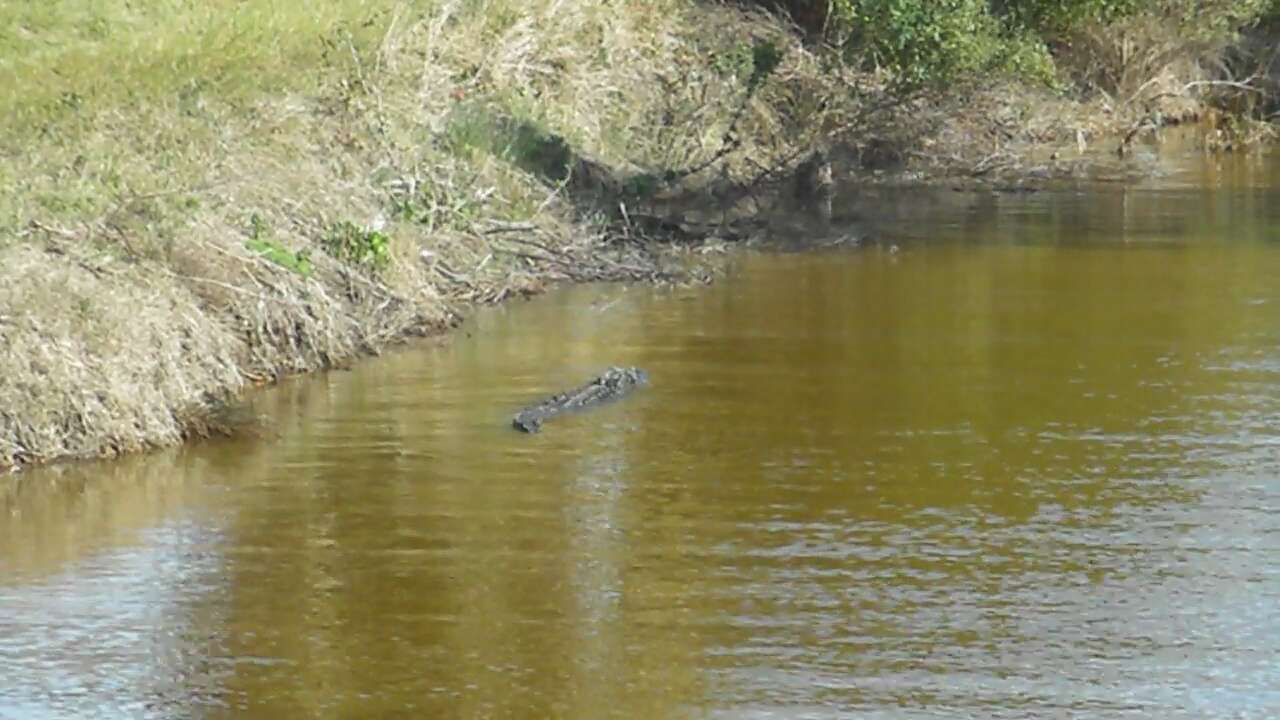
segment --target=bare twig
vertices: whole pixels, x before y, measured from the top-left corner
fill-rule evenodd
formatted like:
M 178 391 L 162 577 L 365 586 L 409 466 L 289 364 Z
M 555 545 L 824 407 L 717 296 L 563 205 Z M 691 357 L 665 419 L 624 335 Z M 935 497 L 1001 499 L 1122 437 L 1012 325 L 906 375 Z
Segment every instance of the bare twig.
M 287 298 L 272 298 L 232 284 L 213 279 L 183 274 L 172 271 L 162 267 L 157 267 L 156 270 L 161 273 L 185 281 L 211 285 L 242 295 L 264 301 L 287 301 Z
M 29 222 L 29 227 L 33 230 L 38 231 L 68 239 L 74 239 L 78 237 L 76 233 L 67 229 L 47 224 L 34 219 Z
M 534 232 L 538 230 L 537 226 L 532 223 L 523 222 L 519 223 L 493 220 L 488 222 L 489 227 L 481 232 L 485 235 L 489 235 L 520 232 Z

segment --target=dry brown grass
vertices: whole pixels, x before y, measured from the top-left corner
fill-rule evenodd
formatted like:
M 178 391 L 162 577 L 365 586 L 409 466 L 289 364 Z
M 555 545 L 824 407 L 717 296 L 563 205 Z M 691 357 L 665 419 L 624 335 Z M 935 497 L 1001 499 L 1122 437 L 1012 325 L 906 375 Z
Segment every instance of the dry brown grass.
M 1108 22 L 1085 22 L 1065 33 L 1056 50 L 1058 64 L 1082 90 L 1100 94 L 1108 106 L 1120 111 L 1136 108 L 1174 118 L 1189 117 L 1214 101 L 1212 96 L 1244 79 L 1246 86 L 1253 79 L 1235 76 L 1231 56 L 1250 53 L 1248 37 L 1267 4 L 1259 0 L 1167 0 L 1148 5 L 1132 16 Z
M 21 245 L 3 251 L 6 282 L 0 286 L 0 306 L 6 314 L 0 326 L 0 457 L 0 463 L 34 457 L 83 456 L 140 449 L 150 444 L 175 442 L 182 438 L 193 412 L 225 398 L 244 383 L 237 359 L 237 342 L 229 328 L 208 322 L 197 297 L 178 286 L 123 264 L 81 254 L 78 249 Z

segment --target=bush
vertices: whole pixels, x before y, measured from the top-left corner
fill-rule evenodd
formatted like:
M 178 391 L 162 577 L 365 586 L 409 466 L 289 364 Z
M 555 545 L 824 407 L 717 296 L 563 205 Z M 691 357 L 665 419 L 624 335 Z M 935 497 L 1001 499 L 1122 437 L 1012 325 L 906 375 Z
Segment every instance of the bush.
M 992 12 L 1009 24 L 1031 30 L 1049 38 L 1061 33 L 1068 32 L 1090 22 L 1108 22 L 1132 15 L 1144 4 L 1151 4 L 1151 0 L 993 0 Z
M 988 13 L 985 0 L 835 0 L 832 18 L 837 32 L 843 31 L 845 44 L 852 52 L 861 53 L 870 64 L 892 70 L 900 81 L 913 86 L 944 82 L 961 74 L 975 72 L 991 64 L 998 54 L 999 29 L 994 17 Z
M 1179 82 L 1194 78 L 1208 68 L 1220 69 L 1227 49 L 1238 40 L 1239 31 L 1260 19 L 1272 0 L 1117 0 L 1110 2 L 1077 0 L 1072 4 L 1081 6 L 1071 23 L 1048 26 L 1040 30 L 1054 42 L 1059 63 L 1080 85 L 1116 96 L 1122 101 L 1137 100 L 1149 88 L 1156 88 L 1162 80 Z
M 944 84 L 966 76 L 972 77 L 987 71 L 998 70 L 1036 81 L 1052 84 L 1055 74 L 1052 60 L 1040 38 L 1020 25 L 1007 23 L 993 13 L 987 0 L 836 0 L 831 5 L 831 14 L 826 20 L 828 29 L 845 48 L 848 55 L 861 58 L 864 64 L 890 70 L 899 84 L 912 88 Z
M 758 4 L 788 12 L 810 31 L 823 30 L 864 66 L 890 70 L 898 84 L 909 87 L 938 85 L 996 70 L 1013 77 L 1056 84 L 1060 63 L 1074 81 L 1111 93 L 1132 93 L 1179 62 L 1188 68 L 1215 59 L 1241 29 L 1259 22 L 1280 23 L 1280 0 L 830 0 L 758 0 Z

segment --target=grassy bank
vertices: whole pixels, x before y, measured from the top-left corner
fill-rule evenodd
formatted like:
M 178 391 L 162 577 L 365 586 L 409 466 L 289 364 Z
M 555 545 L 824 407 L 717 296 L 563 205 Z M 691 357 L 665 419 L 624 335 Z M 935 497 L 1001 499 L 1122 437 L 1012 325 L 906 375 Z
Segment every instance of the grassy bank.
M 671 0 L 335 0 L 306 6 L 281 0 L 213 4 L 196 0 L 57 0 L 0 5 L 0 294 L 0 467 L 136 450 L 219 429 L 218 409 L 247 385 L 346 363 L 406 336 L 448 328 L 471 304 L 533 293 L 561 279 L 657 276 L 679 257 L 646 243 L 625 221 L 684 193 L 711 203 L 754 198 L 818 143 L 834 145 L 850 171 L 985 171 L 1035 149 L 1074 148 L 1143 117 L 1143 103 L 1121 106 L 1109 95 L 1074 94 L 1016 74 L 948 76 L 946 93 L 925 82 L 902 83 L 904 72 L 863 37 L 860 53 L 826 49 L 784 19 L 734 5 Z
M 0 140 L 0 309 L 0 466 L 117 453 L 178 441 L 217 422 L 214 410 L 248 384 L 343 363 L 403 337 L 448 327 L 468 305 L 531 292 L 590 267 L 643 274 L 659 265 L 649 248 L 619 241 L 596 197 L 584 198 L 580 168 L 606 168 L 608 179 L 636 177 L 640 183 L 717 155 L 732 120 L 755 152 L 779 153 L 789 145 L 777 135 L 780 113 L 761 97 L 746 97 L 754 43 L 777 42 L 795 73 L 808 61 L 780 24 L 735 11 L 680 2 L 337 0 L 304 9 L 294 2 L 208 3 L 192 0 L 63 0 L 0 7 L 0 83 L 4 129 Z

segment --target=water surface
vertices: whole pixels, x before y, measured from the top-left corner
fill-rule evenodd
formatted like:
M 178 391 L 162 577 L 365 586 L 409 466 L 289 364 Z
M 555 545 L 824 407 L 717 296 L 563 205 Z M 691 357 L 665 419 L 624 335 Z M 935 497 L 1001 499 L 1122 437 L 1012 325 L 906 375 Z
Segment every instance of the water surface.
M 579 287 L 480 313 L 449 341 L 416 346 L 345 372 L 291 383 L 253 398 L 275 435 L 122 461 L 29 472 L 0 488 L 0 718 L 334 717 L 709 718 L 1270 718 L 1280 716 L 1280 196 L 1273 188 L 1280 164 L 1250 158 L 1182 164 L 1171 176 L 1139 186 L 1068 187 L 1027 195 L 879 190 L 854 199 L 881 243 L 806 253 L 740 252 L 723 280 L 707 288 Z M 630 400 L 554 422 L 535 437 L 512 432 L 507 419 L 521 404 L 578 383 L 612 363 L 644 366 L 653 383 Z

